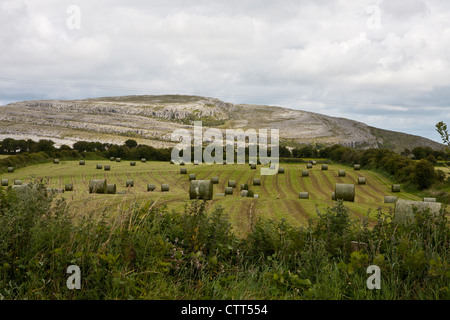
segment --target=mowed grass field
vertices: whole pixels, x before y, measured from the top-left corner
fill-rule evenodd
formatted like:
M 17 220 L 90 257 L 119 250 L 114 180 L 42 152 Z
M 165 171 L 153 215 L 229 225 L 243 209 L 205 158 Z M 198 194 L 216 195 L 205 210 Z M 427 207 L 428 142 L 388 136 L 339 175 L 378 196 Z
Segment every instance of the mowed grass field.
M 155 207 L 166 205 L 168 209 L 182 210 L 190 201 L 188 192 L 189 188 L 189 174 L 194 173 L 197 180 L 208 180 L 215 176 L 219 176 L 219 184 L 214 185 L 214 193 L 223 193 L 229 180 L 235 180 L 237 185 L 233 195 L 216 196 L 207 203 L 210 208 L 221 205 L 229 216 L 238 235 L 245 235 L 250 229 L 252 223 L 259 217 L 286 219 L 289 223 L 306 225 L 308 218 L 317 216 L 316 209 L 323 211 L 335 202 L 330 199 L 336 183 L 355 183 L 355 202 L 345 202 L 353 218 L 365 217 L 370 209 L 372 223 L 379 207 L 388 210 L 395 204 L 384 204 L 384 195 L 394 195 L 402 199 L 421 200 L 418 196 L 404 192 L 391 193 L 391 181 L 381 174 L 372 171 L 362 170 L 356 171 L 352 168 L 343 165 L 329 164 L 328 169 L 323 171 L 320 164 L 315 165 L 309 172 L 309 177 L 302 177 L 302 170 L 306 170 L 306 164 L 281 164 L 285 169 L 285 173 L 271 176 L 261 176 L 260 167 L 253 171 L 248 164 L 240 165 L 186 165 L 188 174 L 180 174 L 180 166 L 166 162 L 136 162 L 136 166 L 131 166 L 129 161 L 116 162 L 106 161 L 87 161 L 83 167 L 76 161 L 62 161 L 58 164 L 49 163 L 31 166 L 0 175 L 0 179 L 8 179 L 11 186 L 16 178 L 26 183 L 35 178 L 43 178 L 51 188 L 64 188 L 66 183 L 73 183 L 74 191 L 56 195 L 66 199 L 74 209 L 82 211 L 91 210 L 107 210 L 112 216 L 133 202 L 156 201 Z M 127 191 L 126 194 L 107 195 L 103 194 L 89 194 L 88 186 L 91 179 L 107 179 L 108 183 L 117 184 L 117 191 Z M 240 196 L 240 184 L 248 183 L 250 189 L 260 198 L 244 198 Z M 96 168 L 96 164 L 111 165 L 111 172 Z M 161 183 L 170 184 L 170 192 L 161 192 Z M 309 199 L 299 199 L 299 192 L 309 192 Z M 157 185 L 154 192 L 147 192 L 148 183 Z M 358 177 L 366 177 L 366 185 L 357 184 Z M 261 186 L 253 186 L 253 178 L 261 178 Z M 341 168 L 346 170 L 346 177 L 338 177 L 338 172 Z M 134 180 L 134 187 L 126 188 L 126 180 Z

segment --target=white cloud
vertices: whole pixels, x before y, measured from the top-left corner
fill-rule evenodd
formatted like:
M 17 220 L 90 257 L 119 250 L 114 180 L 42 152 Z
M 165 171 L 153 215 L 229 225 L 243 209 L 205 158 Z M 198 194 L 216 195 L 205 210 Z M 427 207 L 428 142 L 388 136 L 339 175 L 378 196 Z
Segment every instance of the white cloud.
M 333 115 L 350 117 L 360 121 L 371 121 L 387 129 L 393 129 L 403 122 L 402 129 L 411 133 L 420 132 L 423 122 L 403 119 L 404 112 L 413 114 L 416 120 L 425 112 L 429 122 L 448 121 L 448 97 L 450 58 L 450 5 L 446 0 L 376 1 L 271 1 L 181 1 L 94 1 L 80 0 L 76 2 L 55 0 L 25 1 L 2 1 L 0 5 L 0 52 L 1 78 L 33 80 L 30 84 L 0 80 L 0 100 L 7 101 L 34 98 L 79 98 L 100 95 L 179 93 L 203 94 L 238 103 L 278 104 Z M 81 9 L 81 30 L 71 30 L 66 27 L 67 7 L 75 3 Z M 379 7 L 379 28 L 371 28 L 368 22 L 376 11 L 366 10 L 374 5 Z M 86 84 L 87 87 L 56 87 L 35 81 Z M 439 107 L 441 111 L 432 113 L 424 108 L 424 103 L 428 108 Z M 128 88 L 127 90 L 101 89 L 106 86 Z M 433 137 L 433 125 L 427 135 Z

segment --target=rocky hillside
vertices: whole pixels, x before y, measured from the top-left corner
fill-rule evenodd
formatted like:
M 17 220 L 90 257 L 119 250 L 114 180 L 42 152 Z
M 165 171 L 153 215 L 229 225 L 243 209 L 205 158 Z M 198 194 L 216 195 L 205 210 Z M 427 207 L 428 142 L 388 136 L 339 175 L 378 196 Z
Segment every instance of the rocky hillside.
M 176 95 L 164 96 L 134 96 L 112 97 L 67 101 L 57 100 L 35 101 L 23 101 L 0 106 L 0 139 L 7 136 L 15 138 L 52 139 L 59 144 L 71 144 L 79 140 L 121 143 L 131 137 L 139 142 L 159 147 L 169 147 L 175 144 L 169 140 L 171 133 L 178 128 L 191 128 L 193 120 L 203 120 L 203 125 L 223 129 L 228 128 L 279 129 L 281 140 L 292 146 L 304 143 L 340 144 L 364 148 L 371 147 L 388 147 L 397 151 L 418 146 L 429 146 L 436 149 L 443 148 L 440 144 L 425 138 L 371 127 L 363 123 L 347 119 L 331 117 L 314 113 L 277 107 L 254 105 L 239 105 L 228 103 L 212 98 Z

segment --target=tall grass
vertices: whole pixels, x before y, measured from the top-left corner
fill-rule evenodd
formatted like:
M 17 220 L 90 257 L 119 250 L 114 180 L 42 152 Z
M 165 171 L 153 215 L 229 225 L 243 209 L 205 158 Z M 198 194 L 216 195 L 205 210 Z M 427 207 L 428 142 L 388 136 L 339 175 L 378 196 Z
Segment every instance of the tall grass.
M 236 237 L 226 214 L 221 206 L 208 211 L 206 202 L 192 201 L 181 212 L 169 211 L 153 202 L 120 204 L 114 208 L 107 205 L 90 208 L 87 201 L 84 210 L 72 208 L 63 200 L 57 200 L 47 194 L 43 181 L 36 181 L 24 191 L 18 192 L 11 189 L 0 188 L 0 298 L 7 299 L 336 299 L 449 299 L 450 258 L 449 249 L 449 226 L 444 213 L 434 217 L 427 212 L 418 212 L 414 224 L 405 226 L 395 225 L 392 221 L 392 213 L 379 211 L 377 224 L 372 228 L 368 227 L 366 219 L 351 220 L 346 207 L 340 201 L 303 227 L 295 227 L 284 221 L 257 219 L 245 239 Z M 368 265 L 377 264 L 381 269 L 381 290 L 369 290 L 366 285 Z M 69 290 L 65 284 L 69 276 L 66 272 L 68 265 L 78 265 L 81 270 L 81 290 Z M 359 251 L 354 251 L 349 243 L 353 240 L 365 243 Z

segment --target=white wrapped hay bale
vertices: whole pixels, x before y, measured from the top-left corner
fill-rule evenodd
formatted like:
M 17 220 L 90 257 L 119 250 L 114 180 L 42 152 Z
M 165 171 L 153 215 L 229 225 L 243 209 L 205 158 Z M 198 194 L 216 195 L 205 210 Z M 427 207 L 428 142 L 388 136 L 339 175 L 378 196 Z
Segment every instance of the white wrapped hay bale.
M 198 160 L 194 160 L 194 164 L 193 162 L 194 165 L 199 165 L 199 161 Z
M 196 180 L 196 174 L 189 174 L 189 180 L 191 181 L 192 180 Z
M 228 187 L 236 188 L 236 181 L 234 180 L 229 180 L 228 183 Z
M 142 163 L 146 163 L 147 159 L 145 158 L 141 158 L 141 161 Z
M 345 177 L 346 175 L 346 171 L 344 170 L 338 170 L 338 176 L 341 177 Z
M 261 184 L 261 182 L 260 178 L 254 178 L 253 181 L 253 185 L 258 186 L 262 185 Z
M 22 180 L 14 180 L 14 185 L 22 185 L 22 183 L 23 185 Z
M 307 169 L 312 169 L 313 167 L 312 163 L 308 163 L 306 166 Z
M 161 184 L 161 192 L 168 192 L 169 190 L 169 184 Z
M 104 168 L 105 171 L 110 171 L 111 168 L 110 165 L 105 165 Z
M 225 187 L 225 195 L 232 195 L 233 193 L 233 187 Z
M 1 186 L 8 186 L 9 184 L 9 180 L 7 179 L 1 179 Z
M 79 165 L 85 165 L 85 160 L 80 160 L 79 163 Z
M 134 187 L 134 180 L 127 180 L 126 183 L 126 187 Z
M 397 203 L 395 202 L 399 199 L 397 197 L 393 196 L 385 196 L 384 199 L 384 203 Z
M 240 187 L 241 190 L 249 190 L 248 184 L 241 184 Z
M 9 172 L 7 173 L 13 173 L 14 171 L 14 167 L 8 167 L 7 171 Z
M 299 199 L 309 199 L 309 192 L 300 192 L 299 195 Z
M 354 170 L 360 170 L 360 165 L 358 164 L 354 164 Z
M 54 159 L 53 162 L 55 164 L 59 164 L 59 159 Z
M 393 184 L 391 187 L 391 191 L 394 192 L 400 192 L 400 184 Z
M 432 198 L 426 197 L 422 199 L 424 200 L 422 201 L 427 202 L 436 202 L 436 198 Z
M 241 197 L 247 197 L 248 195 L 248 190 L 241 190 Z
M 285 172 L 285 168 L 283 167 L 279 167 L 278 172 L 280 174 L 284 174 Z
M 328 170 L 328 165 L 326 164 L 322 164 L 322 170 Z
M 180 174 L 187 174 L 187 168 L 180 168 Z
M 73 191 L 73 185 L 72 183 L 69 183 L 65 184 L 65 191 Z
M 102 193 L 102 194 L 106 193 L 107 186 L 107 182 L 106 179 L 92 179 L 94 180 L 90 180 L 89 187 L 89 193 Z
M 100 164 L 97 164 L 96 167 L 96 169 L 101 169 L 104 167 Z
M 135 161 L 131 161 L 130 164 L 130 166 L 136 166 L 136 162 Z
M 302 170 L 302 177 L 309 177 L 309 171 L 307 170 Z
M 190 183 L 189 191 L 190 199 L 196 199 L 209 200 L 213 199 L 213 185 L 210 180 L 192 180 Z
M 317 163 L 314 159 L 312 162 L 312 165 L 316 165 Z
M 156 185 L 152 184 L 147 184 L 147 191 L 154 191 L 156 189 Z
M 110 157 L 110 161 L 115 161 L 117 159 L 114 157 Z
M 121 158 L 116 158 L 116 162 L 121 162 Z
M 336 183 L 335 188 L 335 196 L 336 200 L 341 200 L 345 201 L 354 202 L 355 196 L 355 186 L 354 184 L 350 184 Z
M 365 185 L 366 183 L 366 178 L 364 177 L 358 177 L 358 184 L 361 185 Z
M 443 204 L 436 202 L 427 202 L 398 199 L 395 205 L 394 218 L 394 222 L 402 224 L 413 222 L 416 214 L 422 213 L 428 209 L 430 214 L 435 215 L 439 214 Z

